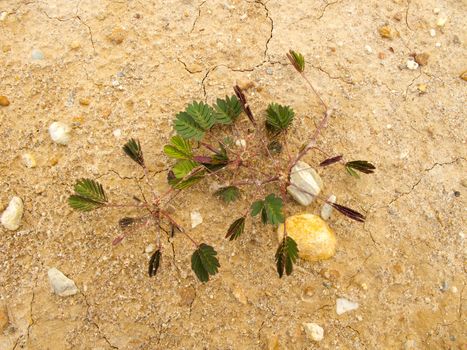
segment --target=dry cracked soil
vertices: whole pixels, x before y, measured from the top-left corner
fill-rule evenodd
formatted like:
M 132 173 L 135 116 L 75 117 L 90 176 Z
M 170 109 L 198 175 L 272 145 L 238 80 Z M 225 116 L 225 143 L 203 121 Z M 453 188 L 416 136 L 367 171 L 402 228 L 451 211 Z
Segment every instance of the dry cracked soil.
M 466 0 L 292 0 L 288 1 L 192 0 L 1 0 L 0 5 L 0 94 L 9 98 L 10 106 L 0 106 L 0 210 L 16 195 L 24 200 L 25 211 L 19 230 L 0 229 L 0 349 L 436 349 L 467 349 L 465 306 L 465 207 L 467 198 L 465 101 L 467 82 L 458 77 L 466 68 Z M 142 230 L 112 247 L 121 214 L 109 210 L 83 215 L 69 209 L 66 200 L 76 179 L 84 177 L 98 178 L 112 197 L 124 198 L 138 192 L 137 182 L 142 173 L 121 153 L 121 145 L 132 136 L 140 139 L 158 191 L 167 188 L 164 173 L 159 173 L 169 162 L 161 151 L 172 133 L 173 116 L 192 100 L 214 101 L 215 97 L 231 94 L 234 83 L 244 84 L 253 110 L 260 120 L 269 101 L 292 105 L 296 112 L 291 147 L 298 148 L 321 115 L 319 103 L 308 91 L 284 55 L 291 48 L 303 53 L 307 59 L 306 73 L 335 112 L 319 144 L 326 153 L 371 160 L 377 167 L 375 174 L 356 179 L 339 170 L 320 169 L 327 193 L 334 193 L 341 201 L 365 213 L 367 220 L 363 225 L 334 214 L 329 222 L 338 237 L 338 251 L 332 259 L 313 263 L 299 260 L 293 275 L 279 280 L 275 274 L 274 255 L 277 243 L 273 229 L 254 223 L 236 243 L 223 239 L 227 225 L 247 207 L 248 203 L 223 205 L 209 194 L 209 184 L 201 184 L 176 201 L 178 219 L 188 227 L 190 210 L 198 210 L 205 220 L 190 233 L 199 240 L 210 242 L 218 250 L 222 271 L 207 284 L 198 283 L 189 266 L 191 250 L 183 236 L 176 236 L 156 277 L 148 278 L 146 246 L 153 242 L 154 232 Z M 51 293 L 46 270 L 55 266 L 75 281 L 80 293 L 62 298 Z M 55 120 L 73 125 L 71 140 L 65 147 L 52 143 L 47 128 Z M 304 333 L 303 323 L 314 322 L 324 328 L 324 340 L 315 343 Z M 336 315 L 336 299 L 342 297 L 359 303 L 359 309 Z M 417 69 L 408 69 L 406 63 L 414 54 L 429 54 Z M 25 168 L 20 157 L 27 151 L 37 158 L 36 168 Z M 286 214 L 320 211 L 316 203 L 305 209 L 292 204 Z M 314 165 L 322 158 L 318 152 L 305 158 Z

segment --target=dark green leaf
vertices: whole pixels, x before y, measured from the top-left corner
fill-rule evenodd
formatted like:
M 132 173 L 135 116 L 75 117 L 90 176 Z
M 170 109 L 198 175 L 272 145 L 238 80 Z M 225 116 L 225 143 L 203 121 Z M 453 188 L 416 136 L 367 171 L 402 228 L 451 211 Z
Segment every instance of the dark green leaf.
M 265 198 L 264 203 L 264 209 L 266 213 L 268 223 L 273 224 L 271 225 L 276 225 L 284 222 L 284 216 L 282 212 L 282 210 L 283 202 L 281 198 L 277 197 L 273 194 L 270 194 Z
M 220 266 L 219 262 L 216 256 L 217 254 L 213 247 L 203 243 L 199 245 L 197 250 L 193 254 L 191 258 L 191 266 L 196 275 L 201 282 L 207 282 L 209 279 L 209 275 L 213 276 L 217 273 Z
M 123 150 L 130 158 L 141 166 L 144 166 L 144 162 L 143 153 L 140 144 L 139 140 L 134 139 L 132 138 L 123 146 Z
M 291 49 L 287 55 L 287 56 L 292 64 L 298 72 L 302 73 L 304 71 L 305 67 L 305 60 L 303 55 L 302 54 L 292 50 Z
M 215 195 L 222 199 L 225 203 L 229 203 L 234 201 L 238 199 L 240 195 L 240 191 L 238 187 L 234 186 L 227 186 L 225 187 L 220 188 L 213 194 Z
M 150 277 L 153 277 L 157 272 L 160 265 L 161 257 L 161 252 L 159 249 L 155 251 L 151 257 L 149 264 L 148 272 Z
M 225 238 L 229 238 L 231 241 L 236 239 L 242 234 L 243 234 L 245 226 L 245 217 L 241 217 L 233 222 L 230 226 L 226 235 Z
M 77 181 L 74 187 L 76 194 L 81 196 L 92 200 L 99 203 L 107 203 L 107 198 L 102 186 L 100 183 L 91 179 L 81 179 Z
M 96 202 L 88 198 L 77 195 L 71 195 L 68 199 L 68 203 L 70 207 L 76 210 L 83 211 L 90 211 L 101 207 L 105 205 L 102 203 Z
M 345 165 L 350 174 L 349 169 L 358 171 L 363 173 L 368 174 L 374 173 L 375 167 L 375 166 L 367 161 L 363 160 L 358 160 L 354 161 L 351 161 L 346 163 Z M 351 172 L 351 175 L 356 176 L 352 174 Z
M 295 263 L 298 256 L 298 248 L 296 242 L 290 237 L 286 236 L 282 241 L 279 246 L 276 252 L 275 257 L 277 269 L 280 278 L 282 277 L 285 269 L 286 275 L 290 275 L 293 270 L 293 264 Z
M 203 138 L 205 130 L 199 125 L 195 121 L 188 113 L 184 112 L 178 113 L 174 122 L 174 128 L 180 136 L 186 139 L 194 139 L 199 141 Z
M 214 107 L 214 115 L 217 123 L 224 124 L 231 124 L 240 114 L 242 110 L 241 104 L 237 97 L 234 95 L 229 98 L 227 95 L 224 100 L 218 98 L 215 106 Z
M 365 216 L 362 214 L 352 209 L 336 203 L 328 202 L 327 203 L 344 215 L 356 221 L 363 222 L 365 221 Z
M 262 200 L 257 200 L 259 201 L 255 201 L 251 206 L 251 216 L 253 217 L 257 215 L 263 210 L 264 206 L 264 201 Z
M 214 124 L 216 120 L 213 114 L 213 111 L 211 107 L 203 102 L 194 102 L 186 107 L 186 113 L 191 116 L 196 123 L 205 131 L 211 128 Z
M 294 116 L 294 112 L 289 106 L 285 106 L 274 103 L 270 103 L 267 109 L 267 116 L 266 123 L 269 128 L 273 131 L 284 131 L 289 127 L 293 120 Z
M 339 156 L 336 156 L 326 159 L 319 164 L 319 166 L 325 167 L 338 162 L 342 160 L 343 156 L 341 155 L 337 155 Z
M 169 157 L 179 159 L 190 159 L 193 157 L 191 143 L 180 136 L 177 135 L 172 137 L 169 145 L 164 145 L 164 153 Z

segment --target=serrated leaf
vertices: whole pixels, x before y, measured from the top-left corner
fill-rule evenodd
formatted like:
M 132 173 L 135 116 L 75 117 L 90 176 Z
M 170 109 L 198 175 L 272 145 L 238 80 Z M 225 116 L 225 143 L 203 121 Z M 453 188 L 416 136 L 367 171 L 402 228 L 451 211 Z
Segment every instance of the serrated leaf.
M 191 116 L 196 123 L 204 130 L 210 129 L 214 124 L 216 120 L 213 114 L 213 111 L 211 107 L 203 102 L 196 102 L 196 101 L 186 107 L 186 113 Z
M 172 169 L 173 173 L 177 179 L 181 179 L 188 175 L 192 170 L 196 168 L 199 164 L 191 160 L 179 160 L 173 167 Z
M 288 106 L 284 106 L 276 103 L 270 103 L 267 109 L 267 114 L 266 123 L 269 128 L 273 131 L 277 132 L 286 130 L 291 124 L 293 120 L 294 116 L 294 112 L 292 108 Z
M 250 213 L 252 217 L 256 216 L 257 215 L 263 210 L 264 206 L 264 202 L 263 200 L 260 200 L 256 201 L 251 205 L 251 209 Z
M 195 121 L 188 113 L 184 112 L 179 112 L 176 116 L 174 123 L 174 128 L 180 136 L 186 139 L 194 139 L 199 141 L 203 138 L 205 130 L 199 125 Z
M 134 139 L 132 138 L 123 146 L 123 150 L 130 158 L 141 166 L 144 166 L 144 162 L 143 153 L 140 144 L 139 140 Z
M 284 216 L 282 210 L 283 202 L 281 198 L 277 197 L 272 193 L 265 198 L 264 203 L 264 210 L 266 213 L 268 223 L 275 225 L 279 224 L 284 222 Z
M 191 143 L 180 136 L 176 135 L 171 138 L 169 145 L 164 145 L 164 152 L 168 157 L 178 159 L 190 159 L 193 157 Z
M 240 102 L 236 96 L 233 95 L 229 98 L 227 95 L 224 100 L 218 98 L 214 107 L 214 115 L 216 123 L 225 124 L 230 124 L 241 114 L 242 108 Z
M 153 277 L 157 272 L 159 268 L 161 259 L 161 252 L 159 249 L 155 251 L 151 257 L 150 262 L 149 260 L 148 271 L 149 277 Z
M 304 56 L 300 53 L 293 50 L 289 50 L 289 52 L 287 55 L 287 56 L 292 64 L 298 72 L 302 73 L 305 69 L 305 61 Z
M 198 248 L 193 254 L 191 258 L 191 266 L 196 275 L 201 282 L 207 282 L 209 279 L 209 275 L 213 276 L 217 273 L 220 266 L 219 262 L 216 256 L 217 254 L 213 247 L 203 243 L 198 246 Z
M 214 194 L 215 195 L 222 199 L 225 203 L 229 203 L 234 201 L 238 199 L 240 195 L 240 190 L 238 187 L 234 186 L 225 186 L 227 187 L 222 187 L 217 190 Z
M 83 197 L 78 195 L 71 195 L 68 199 L 68 203 L 70 207 L 76 210 L 83 211 L 90 211 L 101 207 L 105 205 L 102 203 L 96 202 L 88 198 Z
M 279 246 L 276 252 L 275 256 L 277 271 L 281 279 L 285 270 L 286 275 L 290 275 L 293 270 L 293 265 L 298 257 L 298 250 L 297 243 L 290 237 L 286 236 L 282 241 Z
M 241 217 L 241 218 L 236 219 L 230 226 L 225 237 L 225 238 L 229 238 L 230 241 L 237 239 L 242 234 L 243 234 L 245 226 L 245 217 Z

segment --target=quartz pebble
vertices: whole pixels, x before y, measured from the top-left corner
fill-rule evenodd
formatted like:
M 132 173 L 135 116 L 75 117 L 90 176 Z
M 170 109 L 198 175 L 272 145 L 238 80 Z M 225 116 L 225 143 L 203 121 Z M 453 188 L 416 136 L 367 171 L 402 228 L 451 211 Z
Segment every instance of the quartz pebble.
M 119 138 L 121 137 L 122 133 L 121 129 L 115 129 L 113 132 L 113 136 L 118 139 Z
M 69 143 L 71 128 L 66 124 L 62 122 L 53 122 L 49 127 L 49 133 L 53 141 L 58 144 L 65 145 Z
M 322 327 L 315 323 L 303 323 L 303 326 L 305 330 L 306 335 L 311 339 L 314 341 L 318 342 L 324 339 L 324 330 Z
M 155 245 L 153 244 L 149 244 L 147 247 L 146 245 L 145 252 L 146 253 L 148 254 L 154 251 L 155 249 Z
M 323 187 L 323 183 L 318 173 L 309 165 L 303 161 L 299 161 L 292 169 L 290 179 L 291 184 L 287 188 L 288 193 L 299 203 L 304 206 L 311 204 L 314 199 L 316 195 L 318 195 Z
M 418 69 L 419 65 L 414 59 L 409 59 L 406 63 L 407 68 L 411 70 L 415 70 Z
M 28 168 L 33 168 L 37 166 L 36 160 L 33 154 L 29 153 L 23 153 L 21 157 L 22 159 L 22 163 Z
M 365 45 L 365 51 L 369 54 L 371 54 L 373 52 L 372 48 L 368 45 Z
M 192 211 L 190 215 L 191 219 L 191 227 L 194 228 L 199 225 L 203 222 L 203 219 L 199 211 Z
M 9 14 L 5 11 L 1 11 L 3 12 L 0 12 L 0 21 L 3 21 L 1 22 L 5 21 L 8 15 Z
M 10 201 L 7 207 L 1 216 L 1 222 L 4 227 L 9 230 L 13 231 L 18 229 L 20 225 L 23 212 L 23 202 L 20 197 L 14 196 Z
M 328 220 L 332 214 L 333 208 L 330 204 L 326 203 L 324 203 L 321 210 L 321 218 L 324 220 Z M 332 195 L 328 197 L 327 201 L 331 203 L 335 203 L 336 201 L 336 196 L 334 195 Z
M 74 295 L 79 291 L 74 282 L 74 281 L 65 276 L 62 272 L 55 268 L 50 268 L 48 271 L 48 276 L 49 282 L 52 288 L 54 293 L 62 297 Z
M 359 308 L 359 304 L 357 303 L 344 298 L 338 298 L 336 301 L 336 312 L 339 316 L 347 312 L 355 310 Z
M 299 251 L 299 257 L 309 261 L 315 261 L 329 259 L 335 254 L 337 243 L 336 237 L 334 233 L 326 223 L 326 222 L 316 215 L 306 213 L 288 217 L 286 220 L 287 235 L 296 241 Z M 278 226 L 277 235 L 280 242 L 282 240 L 284 233 L 284 223 Z
M 33 49 L 31 53 L 31 56 L 33 60 L 42 60 L 44 57 L 43 53 L 41 53 L 43 52 L 37 49 Z

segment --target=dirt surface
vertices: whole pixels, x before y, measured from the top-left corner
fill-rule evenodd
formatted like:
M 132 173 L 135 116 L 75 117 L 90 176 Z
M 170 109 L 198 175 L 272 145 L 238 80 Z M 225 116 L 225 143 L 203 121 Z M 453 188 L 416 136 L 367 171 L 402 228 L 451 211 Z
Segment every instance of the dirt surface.
M 317 0 L 269 1 L 206 0 L 126 1 L 54 0 L 32 1 L 2 0 L 0 8 L 0 54 L 0 95 L 8 96 L 10 106 L 0 108 L 0 206 L 2 210 L 14 194 L 24 199 L 25 211 L 21 227 L 14 232 L 0 228 L 0 349 L 466 349 L 465 296 L 465 262 L 466 148 L 465 101 L 467 83 L 458 77 L 467 67 L 465 46 L 467 4 L 464 0 L 322 1 Z M 299 262 L 293 275 L 280 280 L 276 275 L 273 257 L 277 244 L 273 230 L 255 223 L 235 244 L 223 239 L 227 225 L 249 204 L 221 206 L 203 184 L 189 192 L 177 205 L 191 208 L 176 215 L 189 228 L 189 210 L 199 210 L 205 221 L 190 232 L 199 240 L 211 243 L 219 251 L 222 272 L 205 285 L 198 282 L 188 266 L 192 248 L 184 237 L 176 236 L 174 257 L 169 244 L 160 274 L 148 279 L 146 246 L 153 242 L 154 232 L 142 230 L 114 248 L 110 242 L 119 234 L 116 223 L 122 214 L 108 211 L 82 215 L 72 211 L 65 202 L 77 177 L 97 177 L 112 198 L 127 198 L 139 191 L 135 181 L 142 173 L 122 155 L 121 146 L 130 136 L 140 138 L 152 175 L 169 163 L 160 150 L 171 135 L 171 120 L 190 100 L 213 100 L 228 93 L 235 82 L 249 83 L 247 94 L 258 118 L 263 118 L 266 105 L 272 101 L 291 105 L 298 115 L 291 134 L 295 148 L 304 142 L 302 135 L 310 135 L 321 113 L 318 101 L 311 96 L 283 54 L 292 47 L 307 57 L 307 73 L 335 113 L 320 145 L 329 154 L 345 154 L 348 159 L 369 159 L 377 165 L 377 173 L 357 180 L 334 168 L 322 170 L 326 193 L 334 193 L 341 202 L 363 211 L 368 218 L 364 226 L 334 214 L 329 223 L 338 235 L 338 249 L 333 259 L 317 263 Z M 61 298 L 52 293 L 46 276 L 49 267 L 56 267 L 75 281 L 81 293 Z M 46 130 L 54 120 L 73 124 L 72 141 L 66 146 L 55 145 Z M 302 323 L 315 322 L 324 328 L 324 338 L 319 344 L 307 338 Z M 337 316 L 335 302 L 340 296 L 359 303 L 359 309 Z M 429 53 L 428 64 L 411 71 L 405 66 L 412 53 Z M 24 152 L 34 153 L 38 167 L 26 168 L 20 160 Z M 393 37 L 383 39 L 377 29 L 387 24 Z M 154 176 L 162 190 L 167 187 L 163 173 Z M 323 156 L 314 153 L 305 159 L 315 165 Z M 291 205 L 288 214 L 304 211 L 297 205 Z M 443 28 L 435 26 L 439 18 L 448 18 Z M 305 211 L 318 212 L 319 206 L 315 203 Z M 113 136 L 116 129 L 121 129 L 121 138 Z

